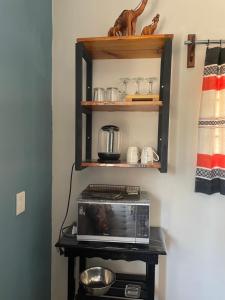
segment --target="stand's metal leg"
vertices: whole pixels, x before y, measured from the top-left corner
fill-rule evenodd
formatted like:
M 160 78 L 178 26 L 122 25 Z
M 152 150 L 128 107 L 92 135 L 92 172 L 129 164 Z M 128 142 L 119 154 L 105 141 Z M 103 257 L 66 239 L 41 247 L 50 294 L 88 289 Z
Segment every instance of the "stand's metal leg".
M 80 257 L 80 267 L 79 265 L 80 273 L 81 273 L 85 270 L 86 266 L 86 258 L 81 256 Z
M 146 264 L 146 276 L 147 292 L 147 299 L 145 300 L 154 300 L 155 286 L 155 264 L 150 264 L 148 261 Z
M 68 257 L 68 294 L 67 299 L 70 300 L 74 300 L 75 298 L 75 287 L 76 289 L 75 282 L 75 275 L 74 277 L 75 271 L 75 257 Z

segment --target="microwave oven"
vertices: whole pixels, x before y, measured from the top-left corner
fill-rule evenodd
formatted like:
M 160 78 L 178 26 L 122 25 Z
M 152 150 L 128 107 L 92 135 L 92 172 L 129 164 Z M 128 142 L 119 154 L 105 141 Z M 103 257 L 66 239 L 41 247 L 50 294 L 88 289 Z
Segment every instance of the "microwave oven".
M 80 241 L 90 241 L 109 242 L 126 243 L 145 244 L 149 244 L 150 224 L 150 203 L 148 195 L 146 192 L 141 192 L 139 197 L 137 199 L 127 200 L 119 199 L 121 200 L 91 199 L 86 199 L 82 196 L 77 199 L 77 211 L 78 215 L 77 219 L 78 223 L 77 239 Z

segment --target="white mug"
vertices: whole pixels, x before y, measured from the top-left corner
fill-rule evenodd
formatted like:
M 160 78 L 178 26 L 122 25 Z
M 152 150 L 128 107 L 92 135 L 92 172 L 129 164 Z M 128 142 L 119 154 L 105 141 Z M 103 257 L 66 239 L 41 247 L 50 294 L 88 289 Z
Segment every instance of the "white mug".
M 134 164 L 138 163 L 140 156 L 138 147 L 128 147 L 127 154 L 127 163 Z
M 144 147 L 141 154 L 141 162 L 142 164 L 153 163 L 155 161 L 159 161 L 159 157 L 157 153 L 156 153 L 152 147 Z

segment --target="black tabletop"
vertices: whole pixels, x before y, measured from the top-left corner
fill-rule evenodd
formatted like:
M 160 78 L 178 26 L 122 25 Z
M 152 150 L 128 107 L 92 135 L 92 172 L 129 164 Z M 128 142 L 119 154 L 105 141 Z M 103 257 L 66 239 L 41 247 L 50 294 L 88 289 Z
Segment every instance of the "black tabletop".
M 56 247 L 64 249 L 67 257 L 68 253 L 72 253 L 76 256 L 81 255 L 85 255 L 89 257 L 97 255 L 99 252 L 99 257 L 102 252 L 110 254 L 126 254 L 128 255 L 132 253 L 137 255 L 166 255 L 166 249 L 163 230 L 159 227 L 150 227 L 150 241 L 148 245 L 132 244 L 115 243 L 101 242 L 83 242 L 77 241 L 76 236 L 69 237 L 64 235 L 59 242 L 56 243 Z

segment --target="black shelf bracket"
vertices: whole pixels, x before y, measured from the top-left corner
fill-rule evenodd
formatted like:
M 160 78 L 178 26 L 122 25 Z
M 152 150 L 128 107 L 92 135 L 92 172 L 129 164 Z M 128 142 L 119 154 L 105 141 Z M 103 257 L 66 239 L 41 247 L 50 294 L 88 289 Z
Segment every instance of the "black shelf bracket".
M 169 124 L 169 119 L 170 97 L 170 93 L 171 73 L 172 51 L 172 40 L 167 40 L 165 44 L 164 50 L 161 59 L 160 82 L 160 99 L 163 100 L 163 105 L 160 109 L 159 112 L 158 135 L 158 151 L 160 159 L 161 164 L 160 173 L 167 173 L 168 155 L 168 146 Z
M 81 101 L 83 100 L 83 89 L 84 83 L 86 86 L 86 98 L 87 102 L 92 100 L 92 89 L 93 69 L 93 65 L 92 61 L 82 43 L 76 43 L 76 54 L 75 52 L 76 60 L 76 83 L 75 81 L 76 87 L 76 119 L 75 123 L 76 127 L 75 134 L 75 170 L 81 170 L 85 168 L 81 166 L 82 161 L 83 137 L 83 118 L 84 112 L 81 105 Z M 85 159 L 90 161 L 92 152 L 92 112 L 88 112 L 90 113 L 86 114 L 86 144 Z M 84 80 L 84 62 L 86 62 L 86 77 Z

